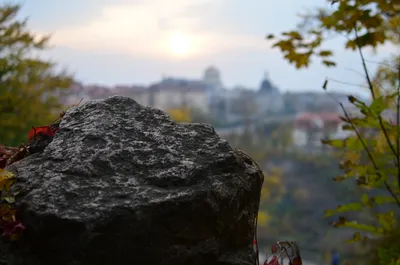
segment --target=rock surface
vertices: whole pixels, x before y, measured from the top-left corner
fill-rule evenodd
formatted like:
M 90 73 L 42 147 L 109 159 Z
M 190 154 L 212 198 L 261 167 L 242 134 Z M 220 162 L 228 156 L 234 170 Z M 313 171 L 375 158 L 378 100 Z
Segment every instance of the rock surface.
M 104 100 L 91 101 L 83 105 L 69 109 L 59 125 L 60 129 L 45 149 L 11 165 L 8 169 L 17 175 L 17 183 L 14 188 L 22 193 L 17 199 L 21 219 L 26 228 L 20 242 L 2 245 L 7 247 L 6 260 L 9 265 L 151 265 L 231 265 L 254 264 L 252 242 L 255 229 L 254 220 L 260 195 L 262 176 L 257 166 L 243 154 L 231 148 L 227 142 L 219 138 L 211 126 L 202 124 L 177 124 L 160 110 L 145 107 L 126 97 L 114 96 Z

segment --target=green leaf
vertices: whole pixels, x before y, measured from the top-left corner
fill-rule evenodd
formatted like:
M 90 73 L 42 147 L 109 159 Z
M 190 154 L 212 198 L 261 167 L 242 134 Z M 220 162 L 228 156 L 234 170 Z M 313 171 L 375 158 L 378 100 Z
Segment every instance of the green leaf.
M 369 108 L 372 113 L 377 116 L 381 114 L 384 110 L 388 108 L 387 102 L 383 96 L 377 97 L 379 98 L 374 99 Z
M 336 212 L 337 211 L 333 210 L 327 209 L 329 210 L 325 210 L 324 213 L 324 217 L 328 217 L 332 216 L 336 214 Z
M 344 181 L 346 178 L 343 176 L 337 176 L 333 178 L 333 181 L 340 182 L 340 181 Z
M 395 228 L 396 222 L 395 216 L 393 211 L 390 211 L 386 213 L 378 214 L 377 216 L 379 223 L 385 231 L 391 231 Z
M 10 196 L 8 197 L 3 197 L 3 200 L 10 204 L 16 203 L 15 202 L 15 198 Z
M 367 194 L 363 194 L 361 200 L 364 205 L 368 206 L 370 203 L 370 199 L 368 195 Z
M 388 204 L 395 203 L 396 203 L 396 200 L 391 196 L 375 196 L 370 199 L 375 203 L 375 204 L 380 205 L 388 203 Z
M 354 220 L 350 221 L 346 220 L 340 220 L 334 224 L 336 224 L 336 227 L 343 227 L 352 228 L 357 230 L 369 232 L 374 233 L 383 233 L 383 229 L 377 227 L 373 225 L 361 224 Z
M 360 101 L 358 99 L 351 95 L 350 96 L 349 94 L 348 99 L 350 103 L 354 103 Z
M 336 212 L 339 213 L 347 212 L 352 211 L 359 211 L 363 209 L 363 205 L 361 203 L 355 202 L 351 202 L 353 203 L 343 204 L 345 205 L 340 205 L 336 207 Z
M 344 140 L 346 148 L 349 150 L 356 151 L 362 151 L 364 150 L 364 146 L 363 146 L 361 141 L 359 140 L 357 136 L 352 136 L 354 137 L 348 137 L 348 138 Z
M 361 203 L 355 202 L 337 206 L 335 209 L 329 209 L 324 211 L 324 216 L 327 217 L 340 213 L 355 211 L 359 211 L 363 209 L 363 205 Z M 343 217 L 342 216 L 340 220 L 342 221 L 344 220 Z
M 342 124 L 342 129 L 348 131 L 353 131 L 354 130 L 352 126 L 348 124 L 344 124 L 343 126 Z
M 322 144 L 328 145 L 334 147 L 340 148 L 344 146 L 343 145 L 344 141 L 339 139 L 335 139 L 331 140 L 321 140 Z

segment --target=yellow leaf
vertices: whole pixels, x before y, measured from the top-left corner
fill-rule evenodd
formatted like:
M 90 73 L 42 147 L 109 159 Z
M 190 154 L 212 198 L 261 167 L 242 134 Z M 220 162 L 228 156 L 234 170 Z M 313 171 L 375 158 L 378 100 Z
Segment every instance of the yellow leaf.
M 11 172 L 7 171 L 3 169 L 0 169 L 0 191 L 4 190 L 8 192 L 10 187 L 14 181 L 14 174 Z
M 332 56 L 333 55 L 332 51 L 327 50 L 323 50 L 319 52 L 319 56 L 324 57 Z
M 188 108 L 182 108 L 180 109 L 170 109 L 169 108 L 168 113 L 171 117 L 173 119 L 178 122 L 191 122 L 191 118 L 190 109 Z
M 0 216 L 6 221 L 10 220 L 14 220 L 16 211 L 15 209 L 11 208 L 11 206 L 6 204 L 4 204 L 0 206 Z
M 359 154 L 361 153 L 352 150 L 348 150 L 344 155 L 344 160 L 349 161 L 353 164 L 356 164 L 360 162 L 361 155 Z
M 261 211 L 258 214 L 258 223 L 260 226 L 264 226 L 268 225 L 268 224 L 271 219 L 271 217 L 267 212 Z
M 325 66 L 329 67 L 333 67 L 336 66 L 336 63 L 332 61 L 327 60 L 323 60 L 322 62 Z
M 9 237 L 10 241 L 14 241 L 12 242 L 18 241 L 18 240 L 20 236 L 20 234 L 16 233 L 13 234 Z

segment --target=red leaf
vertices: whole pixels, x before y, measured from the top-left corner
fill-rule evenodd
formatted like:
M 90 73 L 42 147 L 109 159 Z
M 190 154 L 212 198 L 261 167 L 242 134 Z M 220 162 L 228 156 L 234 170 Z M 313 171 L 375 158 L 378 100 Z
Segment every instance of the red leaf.
M 5 167 L 7 164 L 7 158 L 5 157 L 0 157 L 0 169 L 6 168 Z
M 11 221 L 9 222 L 3 222 L 1 225 L 2 230 L 3 228 L 3 236 L 7 236 L 9 237 L 16 234 L 20 233 L 21 231 L 25 229 L 25 228 L 21 223 L 20 221 Z
M 48 136 L 53 137 L 55 133 L 58 130 L 54 130 L 49 126 L 42 126 L 38 127 L 33 127 L 28 134 L 28 141 L 29 141 L 38 135 L 40 135 L 40 134 Z

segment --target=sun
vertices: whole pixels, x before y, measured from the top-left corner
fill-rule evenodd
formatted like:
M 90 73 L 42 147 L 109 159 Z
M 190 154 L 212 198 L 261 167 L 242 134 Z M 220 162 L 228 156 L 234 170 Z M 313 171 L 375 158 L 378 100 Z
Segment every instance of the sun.
M 175 34 L 171 36 L 169 40 L 169 46 L 170 50 L 173 54 L 174 55 L 179 57 L 183 57 L 187 56 L 190 52 L 190 41 L 188 37 L 182 34 Z

